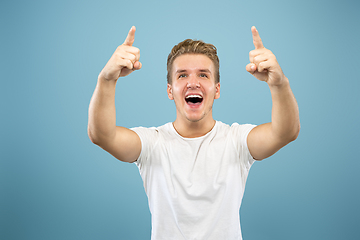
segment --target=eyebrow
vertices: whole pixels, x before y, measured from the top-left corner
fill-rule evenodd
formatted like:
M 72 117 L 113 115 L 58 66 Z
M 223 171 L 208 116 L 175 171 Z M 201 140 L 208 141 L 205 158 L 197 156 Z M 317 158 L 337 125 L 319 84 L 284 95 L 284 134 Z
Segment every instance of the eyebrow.
M 200 69 L 197 71 L 202 72 L 210 73 L 212 72 L 208 69 Z M 185 69 L 180 69 L 175 72 L 177 73 L 183 73 L 188 71 Z
M 181 69 L 179 70 L 177 70 L 176 73 L 182 73 L 187 71 L 188 70 Z
M 212 72 L 208 69 L 201 69 L 198 71 L 203 72 L 211 73 Z

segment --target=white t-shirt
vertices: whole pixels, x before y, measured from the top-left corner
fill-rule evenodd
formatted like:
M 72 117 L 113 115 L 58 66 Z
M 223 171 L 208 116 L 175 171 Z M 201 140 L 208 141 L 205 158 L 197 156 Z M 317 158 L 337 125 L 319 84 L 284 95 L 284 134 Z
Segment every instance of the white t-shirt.
M 136 162 L 143 180 L 145 191 L 148 197 L 149 206 L 152 217 L 152 240 L 238 240 L 242 240 L 240 225 L 239 211 L 249 170 L 254 161 L 247 147 L 247 135 L 255 125 L 246 124 L 242 125 L 235 123 L 230 126 L 221 122 L 217 121 L 213 129 L 204 136 L 196 138 L 184 138 L 178 134 L 171 123 L 158 127 L 146 128 L 140 127 L 132 128 L 140 137 L 142 145 L 141 153 Z

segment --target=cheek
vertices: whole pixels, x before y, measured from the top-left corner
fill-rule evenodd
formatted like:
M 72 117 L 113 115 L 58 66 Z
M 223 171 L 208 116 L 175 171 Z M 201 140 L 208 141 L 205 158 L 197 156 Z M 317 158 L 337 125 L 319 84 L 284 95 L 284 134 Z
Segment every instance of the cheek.
M 175 84 L 173 84 L 172 87 L 172 92 L 174 99 L 175 97 L 176 96 L 181 96 L 183 92 L 186 85 L 179 83 Z
M 173 89 L 168 89 L 168 98 L 171 100 L 175 100 L 177 97 L 176 91 L 172 88 Z
M 207 86 L 206 90 L 207 88 L 207 92 L 211 93 L 215 95 L 217 91 L 217 90 L 216 86 L 211 85 Z

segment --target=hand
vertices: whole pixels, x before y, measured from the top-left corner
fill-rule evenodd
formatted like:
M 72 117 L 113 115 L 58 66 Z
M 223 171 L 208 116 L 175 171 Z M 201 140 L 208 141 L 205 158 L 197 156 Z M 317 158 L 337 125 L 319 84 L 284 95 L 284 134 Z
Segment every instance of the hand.
M 264 47 L 262 41 L 256 28 L 253 26 L 251 29 L 252 33 L 253 41 L 255 48 L 255 50 L 250 51 L 249 55 L 250 63 L 246 66 L 246 70 L 258 79 L 267 82 L 271 86 L 279 86 L 284 82 L 286 78 L 282 71 L 282 70 L 276 59 L 275 55 L 269 50 Z
M 142 65 L 139 61 L 140 57 L 140 50 L 137 48 L 132 46 L 134 42 L 135 38 L 135 33 L 136 29 L 133 25 L 130 30 L 123 44 L 118 47 L 106 65 L 100 73 L 99 78 L 103 78 L 107 80 L 114 80 L 116 81 L 119 77 L 123 77 L 128 75 L 134 71 L 141 69 Z

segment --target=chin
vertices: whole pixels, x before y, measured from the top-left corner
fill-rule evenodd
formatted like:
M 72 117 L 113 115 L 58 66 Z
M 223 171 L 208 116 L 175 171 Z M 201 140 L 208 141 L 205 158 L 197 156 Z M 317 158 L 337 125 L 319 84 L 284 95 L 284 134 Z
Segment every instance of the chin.
M 202 121 L 200 120 L 204 119 L 205 116 L 203 115 L 201 116 L 186 116 L 186 119 L 191 122 L 195 122 L 193 123 L 197 122 Z

